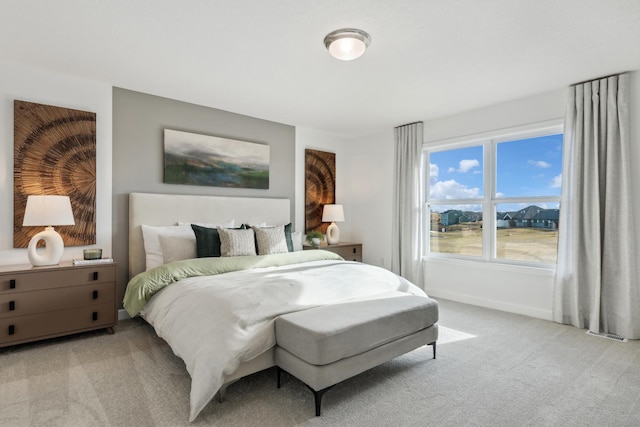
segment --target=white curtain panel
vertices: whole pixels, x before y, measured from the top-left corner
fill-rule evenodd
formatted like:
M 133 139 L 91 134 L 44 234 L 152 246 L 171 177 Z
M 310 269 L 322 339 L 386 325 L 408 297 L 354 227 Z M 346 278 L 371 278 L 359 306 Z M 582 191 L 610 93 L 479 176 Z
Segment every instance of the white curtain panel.
M 392 244 L 391 271 L 405 278 L 418 286 L 423 288 L 422 253 L 421 188 L 421 160 L 423 140 L 423 123 L 419 122 L 406 125 L 395 128 L 395 163 Z
M 631 164 L 629 126 L 629 75 L 623 74 L 575 85 L 570 88 L 564 135 L 563 184 L 561 202 L 557 268 L 555 278 L 553 320 L 599 333 L 609 333 L 632 339 L 640 339 L 640 296 L 637 276 L 630 175 Z

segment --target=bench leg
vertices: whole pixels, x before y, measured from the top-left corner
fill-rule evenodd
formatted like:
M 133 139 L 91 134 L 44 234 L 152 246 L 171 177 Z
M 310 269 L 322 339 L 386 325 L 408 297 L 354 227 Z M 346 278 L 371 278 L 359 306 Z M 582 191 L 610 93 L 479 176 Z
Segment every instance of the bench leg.
M 321 414 L 321 401 L 323 396 L 325 392 L 332 388 L 334 386 L 330 386 L 326 388 L 319 391 L 317 391 L 305 384 L 313 393 L 314 395 L 315 406 L 316 416 L 320 416 Z
M 310 390 L 311 390 L 314 395 L 315 407 L 316 412 L 316 416 L 321 416 L 321 403 L 322 397 L 326 391 L 327 391 L 334 386 L 330 386 L 325 388 L 319 391 L 314 390 L 314 389 L 305 383 L 302 383 Z M 278 366 L 276 366 L 277 388 L 281 388 L 281 376 L 282 372 L 286 372 Z
M 281 373 L 282 371 L 280 367 L 278 366 L 276 366 L 277 382 L 277 388 L 279 389 L 281 386 Z

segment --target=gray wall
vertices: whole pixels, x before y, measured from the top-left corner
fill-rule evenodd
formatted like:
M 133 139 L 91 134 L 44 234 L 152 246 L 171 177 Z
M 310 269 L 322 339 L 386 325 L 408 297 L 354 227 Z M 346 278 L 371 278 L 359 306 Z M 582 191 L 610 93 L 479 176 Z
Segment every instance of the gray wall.
M 294 221 L 295 193 L 295 127 L 192 104 L 118 88 L 113 88 L 113 257 L 119 264 L 118 282 L 119 296 L 121 301 L 128 278 L 128 193 L 133 192 L 278 198 L 289 198 L 291 202 L 291 217 Z M 270 183 L 269 190 L 243 189 L 167 184 L 163 184 L 163 132 L 165 128 L 266 144 L 270 146 Z

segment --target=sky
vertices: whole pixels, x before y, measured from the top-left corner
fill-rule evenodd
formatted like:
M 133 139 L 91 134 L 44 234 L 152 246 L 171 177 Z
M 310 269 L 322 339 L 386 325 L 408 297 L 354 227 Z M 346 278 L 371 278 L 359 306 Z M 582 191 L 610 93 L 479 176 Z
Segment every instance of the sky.
M 562 133 L 532 138 L 496 143 L 496 152 L 497 172 L 496 179 L 496 197 L 560 196 L 562 177 Z M 485 191 L 492 191 L 484 188 L 483 181 L 484 162 L 482 145 L 430 153 L 430 170 L 429 193 L 431 199 L 456 199 L 483 198 Z M 527 205 L 502 205 L 507 210 L 514 210 Z M 537 203 L 544 208 L 558 208 L 558 203 L 548 203 L 544 205 Z M 481 206 L 474 205 L 478 208 L 469 210 L 481 210 Z M 448 205 L 445 210 L 454 208 Z

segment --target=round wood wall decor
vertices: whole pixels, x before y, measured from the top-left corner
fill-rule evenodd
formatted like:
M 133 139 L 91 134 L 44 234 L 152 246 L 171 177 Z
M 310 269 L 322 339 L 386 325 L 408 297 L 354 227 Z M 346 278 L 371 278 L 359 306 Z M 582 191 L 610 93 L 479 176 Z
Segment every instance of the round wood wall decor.
M 27 196 L 32 195 L 66 195 L 70 197 L 75 222 L 75 226 L 66 226 L 54 227 L 62 237 L 66 247 L 96 244 L 95 208 L 96 192 L 96 114 L 88 112 L 15 100 L 14 108 L 14 248 L 26 248 L 32 236 L 43 229 L 43 227 L 22 227 Z
M 323 208 L 325 204 L 335 204 L 335 182 L 336 178 L 335 163 L 335 153 L 324 152 L 316 150 L 306 149 L 305 152 L 305 233 L 315 230 L 325 233 L 329 223 L 323 223 L 322 218 Z

